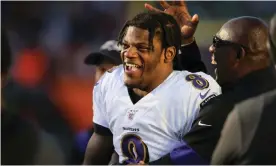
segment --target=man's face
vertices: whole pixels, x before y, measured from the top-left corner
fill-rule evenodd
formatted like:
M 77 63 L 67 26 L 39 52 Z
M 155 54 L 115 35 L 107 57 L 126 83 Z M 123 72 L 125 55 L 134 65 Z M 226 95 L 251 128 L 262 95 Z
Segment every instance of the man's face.
M 229 83 L 230 82 L 235 81 L 237 74 L 236 61 L 237 63 L 237 48 L 230 44 L 224 43 L 223 44 L 223 40 L 219 40 L 221 39 L 219 33 L 215 36 L 219 37 L 213 40 L 213 44 L 210 46 L 209 50 L 212 55 L 212 61 L 211 63 L 216 67 L 215 69 L 216 79 L 219 84 Z
M 155 80 L 156 76 L 163 73 L 158 73 L 159 69 L 161 68 L 163 64 L 161 60 L 164 56 L 162 52 L 162 48 L 160 39 L 158 36 L 154 36 L 153 41 L 154 51 L 149 46 L 149 31 L 139 28 L 133 26 L 129 26 L 127 31 L 122 43 L 121 57 L 123 62 L 124 68 L 124 83 L 129 87 L 134 88 L 145 89 Z
M 95 81 L 95 82 L 99 82 L 98 81 L 105 72 L 111 68 L 115 66 L 116 65 L 107 60 L 104 60 L 102 63 L 96 66 Z

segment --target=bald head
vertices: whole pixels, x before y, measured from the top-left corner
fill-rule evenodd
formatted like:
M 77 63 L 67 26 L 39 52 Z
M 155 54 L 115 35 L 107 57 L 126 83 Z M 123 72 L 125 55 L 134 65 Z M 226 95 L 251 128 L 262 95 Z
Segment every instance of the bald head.
M 266 42 L 269 38 L 268 31 L 268 25 L 262 20 L 258 18 L 254 17 L 247 16 L 243 16 L 229 20 L 224 24 L 214 38 L 213 43 L 210 47 L 210 51 L 216 63 L 216 72 L 217 80 L 221 85 L 237 81 L 241 78 L 250 73 L 258 70 L 266 68 L 271 65 L 271 59 L 269 55 Z
M 258 18 L 254 17 L 246 16 L 242 16 L 244 17 L 240 17 L 232 19 L 225 23 L 217 34 L 218 38 L 219 37 L 223 40 L 227 40 L 236 43 L 240 44 L 246 47 L 248 47 L 249 51 L 253 53 L 260 52 L 267 52 L 266 42 L 268 38 L 268 27 L 266 23 L 262 20 Z

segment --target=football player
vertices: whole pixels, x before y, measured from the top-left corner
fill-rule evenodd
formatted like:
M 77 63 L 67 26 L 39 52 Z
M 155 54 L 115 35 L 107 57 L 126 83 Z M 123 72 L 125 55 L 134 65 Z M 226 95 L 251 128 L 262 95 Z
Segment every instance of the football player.
M 110 159 L 114 147 L 119 156 L 119 160 L 121 164 L 129 164 L 142 162 L 146 163 L 158 159 L 174 149 L 184 144 L 183 137 L 190 129 L 193 121 L 198 114 L 201 103 L 221 93 L 220 87 L 212 77 L 201 72 L 193 73 L 186 71 L 173 71 L 174 59 L 178 54 L 181 42 L 181 32 L 180 27 L 176 21 L 172 16 L 162 12 L 155 12 L 151 11 L 138 14 L 132 19 L 127 21 L 120 33 L 119 38 L 119 43 L 122 48 L 121 52 L 122 64 L 105 73 L 94 87 L 93 102 L 94 118 L 93 116 L 94 132 L 88 144 L 85 157 L 84 164 L 106 164 Z

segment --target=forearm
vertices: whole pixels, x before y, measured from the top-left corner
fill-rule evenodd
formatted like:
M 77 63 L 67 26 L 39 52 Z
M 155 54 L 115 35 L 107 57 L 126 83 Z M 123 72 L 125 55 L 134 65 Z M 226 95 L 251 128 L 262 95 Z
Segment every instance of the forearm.
M 94 132 L 87 145 L 83 164 L 86 165 L 108 165 L 111 158 L 112 154 L 114 151 L 112 135 L 111 134 L 109 130 L 107 129 L 104 130 L 104 127 L 100 127 L 99 125 L 94 124 Z
M 97 142 L 92 143 L 89 141 L 85 154 L 84 160 L 83 164 L 86 165 L 108 165 L 111 158 L 113 152 L 113 148 L 109 147 L 104 147 L 97 149 L 91 147 L 94 146 L 90 144 L 97 144 Z

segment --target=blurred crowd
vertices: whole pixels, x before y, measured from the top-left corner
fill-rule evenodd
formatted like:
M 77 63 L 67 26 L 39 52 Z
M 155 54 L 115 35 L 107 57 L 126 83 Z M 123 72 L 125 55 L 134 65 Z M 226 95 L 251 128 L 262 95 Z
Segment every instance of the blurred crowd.
M 12 148 L 1 144 L 2 150 L 10 149 L 4 156 L 6 164 L 28 164 L 32 163 L 41 164 L 82 164 L 87 144 L 93 132 L 92 119 L 93 119 L 92 100 L 93 85 L 106 70 L 111 66 L 119 64 L 120 57 L 107 60 L 89 61 L 87 57 L 91 52 L 104 51 L 110 48 L 115 49 L 115 43 L 104 43 L 116 39 L 121 28 L 126 20 L 144 9 L 142 2 L 130 2 L 126 1 L 118 2 L 93 1 L 89 2 L 17 2 L 1 1 L 1 20 L 2 28 L 1 37 L 1 74 L 3 64 L 11 64 L 7 76 L 1 76 L 6 82 L 2 82 L 1 103 L 12 114 L 3 117 L 20 115 L 23 120 L 18 119 L 17 123 L 22 124 L 20 129 L 8 128 L 2 129 L 8 122 L 1 120 L 2 131 L 1 129 L 2 140 L 15 141 Z M 201 22 L 209 22 L 218 21 L 213 29 L 208 30 L 211 37 L 221 25 L 221 20 L 225 21 L 235 16 L 248 15 L 257 16 L 269 21 L 275 10 L 276 2 L 199 2 L 188 2 L 190 13 L 198 13 Z M 206 39 L 197 40 L 201 53 L 202 59 L 208 70 L 213 76 L 213 67 L 210 63 L 211 57 L 207 47 L 213 42 L 206 43 Z M 14 148 L 27 146 L 30 150 L 30 154 L 21 155 L 20 149 L 15 153 Z M 24 124 L 24 119 L 31 122 L 35 127 L 28 131 L 24 127 L 31 124 Z M 195 38 L 205 32 L 199 23 Z M 3 61 L 4 54 L 11 54 L 11 61 Z M 29 142 L 19 142 L 9 138 L 20 137 Z M 19 135 L 12 135 L 11 130 L 20 130 Z M 7 43 L 10 51 L 6 51 L 2 43 Z M 41 138 L 38 142 L 34 139 L 26 139 L 33 136 Z M 21 156 L 19 160 L 14 161 L 14 156 Z M 30 157 L 32 153 L 38 154 L 36 157 Z M 99 61 L 103 64 L 99 68 Z M 155 1 L 150 3 L 158 5 Z M 7 39 L 2 38 L 5 34 Z

